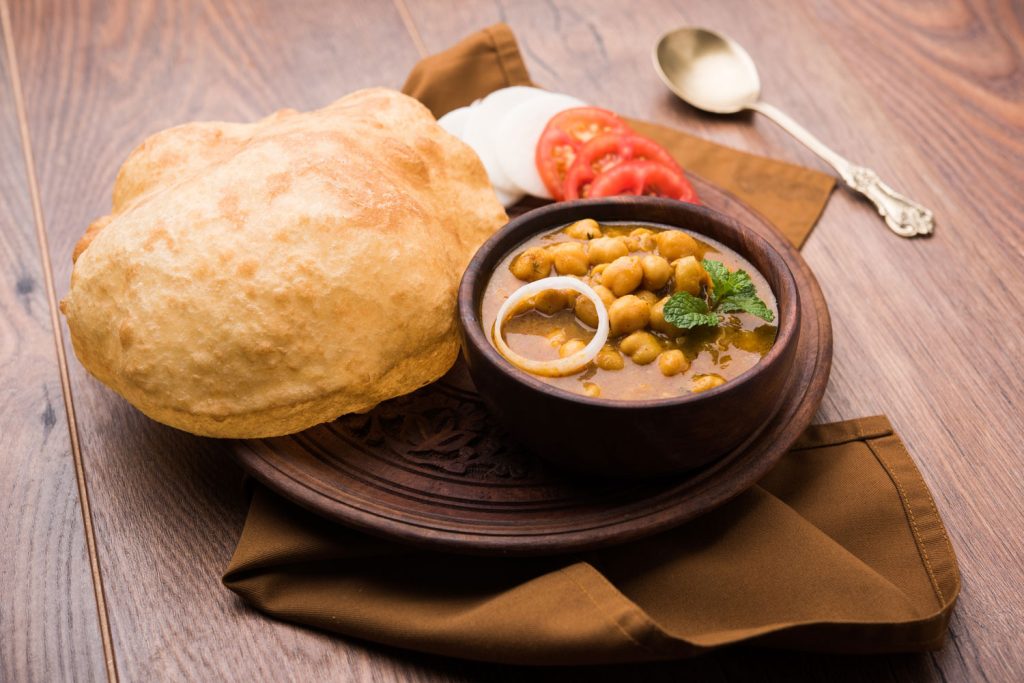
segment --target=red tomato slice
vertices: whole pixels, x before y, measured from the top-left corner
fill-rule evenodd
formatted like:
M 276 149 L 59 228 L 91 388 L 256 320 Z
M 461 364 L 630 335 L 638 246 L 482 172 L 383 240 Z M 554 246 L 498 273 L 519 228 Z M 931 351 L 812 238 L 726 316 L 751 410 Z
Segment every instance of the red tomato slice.
M 630 130 L 627 124 L 617 115 L 611 111 L 595 107 L 580 107 L 565 110 L 553 117 L 548 123 L 548 127 L 558 128 L 564 131 L 581 145 L 600 134 L 610 132 L 626 132 Z
M 538 143 L 535 160 L 538 171 L 546 188 L 555 200 L 563 200 L 562 187 L 566 173 L 575 161 L 577 146 L 569 135 L 564 131 L 554 128 L 550 128 L 550 123 L 541 136 Z
M 578 150 L 575 161 L 566 175 L 563 190 L 564 198 L 568 200 L 589 196 L 589 186 L 596 176 L 622 162 L 637 159 L 650 160 L 666 166 L 681 174 L 682 170 L 668 151 L 652 140 L 632 133 L 606 133 L 593 138 Z
M 599 135 L 610 132 L 626 132 L 630 129 L 617 115 L 610 111 L 594 107 L 580 107 L 566 110 L 556 115 L 549 121 L 538 142 L 535 159 L 538 171 L 546 187 L 555 200 L 563 199 L 562 190 L 566 174 L 575 161 L 577 152 L 586 142 Z
M 647 160 L 632 160 L 621 163 L 598 175 L 590 184 L 589 197 L 603 197 L 621 195 L 642 195 L 668 197 L 696 204 L 700 203 L 693 188 L 681 170 L 673 169 L 659 163 Z

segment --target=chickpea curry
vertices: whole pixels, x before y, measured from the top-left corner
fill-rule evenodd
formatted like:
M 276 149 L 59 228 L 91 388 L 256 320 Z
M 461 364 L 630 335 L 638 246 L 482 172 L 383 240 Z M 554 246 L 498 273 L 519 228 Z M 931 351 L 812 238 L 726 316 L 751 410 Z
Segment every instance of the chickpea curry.
M 591 397 L 636 400 L 676 397 L 715 388 L 749 370 L 769 351 L 776 337 L 777 303 L 765 278 L 741 255 L 712 239 L 675 228 L 639 223 L 606 223 L 585 219 L 523 242 L 499 263 L 486 288 L 482 303 L 482 319 L 493 345 L 514 363 L 554 386 Z M 568 371 L 541 372 L 528 363 L 557 367 L 560 359 L 583 359 L 577 365 L 561 366 Z M 503 320 L 498 321 L 498 313 L 504 307 Z M 602 343 L 593 341 L 607 334 Z

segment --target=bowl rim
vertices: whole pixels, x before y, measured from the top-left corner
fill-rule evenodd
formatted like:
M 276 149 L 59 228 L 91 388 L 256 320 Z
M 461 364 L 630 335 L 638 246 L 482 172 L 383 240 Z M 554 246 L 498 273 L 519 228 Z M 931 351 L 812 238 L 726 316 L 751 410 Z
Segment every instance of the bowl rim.
M 597 408 L 625 410 L 643 410 L 653 408 L 688 405 L 740 391 L 768 369 L 794 341 L 799 332 L 800 305 L 799 294 L 789 261 L 778 248 L 762 236 L 733 218 L 705 206 L 659 197 L 619 196 L 613 197 L 556 202 L 527 211 L 515 217 L 494 233 L 475 252 L 464 272 L 457 294 L 458 315 L 465 343 L 470 344 L 500 373 L 526 387 L 551 397 Z M 515 245 L 569 222 L 556 218 L 565 213 L 571 213 L 582 207 L 599 207 L 615 205 L 660 207 L 678 211 L 694 213 L 727 225 L 759 245 L 763 249 L 776 255 L 780 266 L 780 290 L 785 291 L 786 315 L 783 315 L 782 296 L 773 288 L 779 310 L 779 327 L 773 347 L 758 363 L 735 378 L 718 387 L 703 392 L 663 398 L 639 399 L 615 399 L 585 396 L 571 392 L 537 378 L 509 362 L 487 339 L 473 291 L 481 276 L 490 277 L 491 270 L 486 271 L 480 266 L 496 251 L 497 245 L 510 234 L 522 229 L 522 225 L 542 217 L 541 227 L 522 236 Z M 636 219 L 641 222 L 673 228 L 679 228 L 662 222 Z M 725 245 L 749 260 L 749 256 L 730 245 Z M 497 263 L 509 252 L 505 251 L 498 256 Z M 480 295 L 487 289 L 485 281 Z

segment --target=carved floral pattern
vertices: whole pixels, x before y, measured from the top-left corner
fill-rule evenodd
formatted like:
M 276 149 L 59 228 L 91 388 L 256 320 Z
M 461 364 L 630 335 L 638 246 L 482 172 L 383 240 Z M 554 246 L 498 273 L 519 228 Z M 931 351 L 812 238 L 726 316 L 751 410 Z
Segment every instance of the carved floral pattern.
M 495 422 L 481 401 L 463 384 L 465 378 L 451 375 L 412 394 L 384 402 L 368 413 L 343 416 L 334 423 L 334 428 L 351 441 L 364 443 L 371 451 L 384 451 L 411 465 L 478 480 L 523 480 L 537 478 L 541 466 L 533 458 L 515 445 Z
M 905 237 L 931 234 L 934 229 L 934 216 L 932 212 L 894 190 L 880 179 L 876 172 L 864 167 L 852 167 L 844 173 L 844 179 L 851 188 L 860 192 L 874 203 L 880 215 L 884 217 L 888 226 L 896 233 Z

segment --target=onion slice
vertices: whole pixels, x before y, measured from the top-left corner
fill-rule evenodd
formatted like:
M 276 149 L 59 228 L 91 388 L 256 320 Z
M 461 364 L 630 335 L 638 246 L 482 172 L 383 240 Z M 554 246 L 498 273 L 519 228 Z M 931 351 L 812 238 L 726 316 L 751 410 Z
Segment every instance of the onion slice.
M 484 97 L 479 104 L 470 107 L 460 138 L 476 152 L 484 167 L 493 186 L 509 194 L 522 193 L 521 188 L 510 180 L 503 170 L 494 148 L 493 130 L 500 118 L 510 109 L 521 103 L 540 97 L 545 97 L 549 94 L 540 89 L 526 86 L 513 86 L 496 90 Z
M 567 109 L 586 106 L 585 102 L 565 94 L 555 93 L 546 93 L 520 103 L 509 110 L 494 124 L 492 142 L 497 160 L 505 177 L 513 184 L 528 194 L 547 199 L 552 198 L 541 177 L 536 165 L 536 149 L 540 138 L 549 121 L 557 114 Z
M 470 113 L 470 106 L 464 106 L 450 111 L 440 117 L 437 121 L 439 125 L 452 135 L 461 139 L 467 121 Z
M 595 290 L 580 280 L 566 276 L 554 276 L 541 279 L 524 285 L 512 293 L 499 309 L 494 325 L 492 337 L 496 347 L 501 354 L 514 365 L 533 374 L 549 377 L 558 377 L 570 375 L 585 367 L 599 352 L 607 340 L 609 333 L 609 324 L 607 311 L 603 302 Z M 598 327 L 593 337 L 585 347 L 568 357 L 544 361 L 524 357 L 510 348 L 502 336 L 502 328 L 510 311 L 523 300 L 550 289 L 570 289 L 586 297 L 594 303 L 598 317 Z
M 524 198 L 524 193 L 520 192 L 511 192 L 495 186 L 491 186 L 502 206 L 507 209 L 510 208 Z

